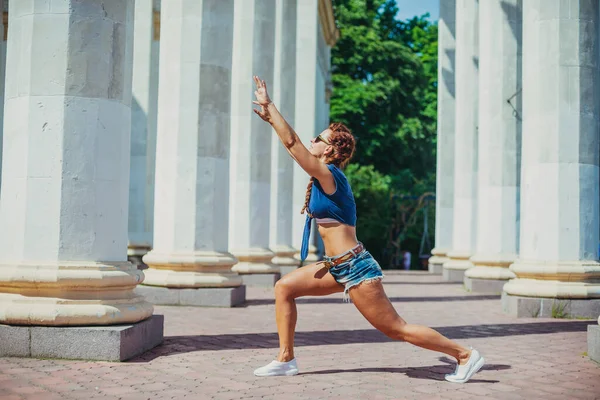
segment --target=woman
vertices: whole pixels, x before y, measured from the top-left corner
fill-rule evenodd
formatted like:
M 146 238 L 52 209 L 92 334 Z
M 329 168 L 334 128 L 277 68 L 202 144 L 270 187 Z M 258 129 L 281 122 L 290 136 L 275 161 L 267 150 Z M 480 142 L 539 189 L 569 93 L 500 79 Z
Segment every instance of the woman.
M 308 211 L 301 252 L 302 261 L 307 257 L 311 220 L 315 217 L 325 248 L 325 261 L 302 267 L 280 279 L 275 286 L 276 320 L 280 344 L 280 350 L 276 360 L 254 371 L 255 376 L 295 375 L 299 372 L 294 354 L 294 337 L 297 314 L 295 299 L 302 296 L 318 296 L 341 292 L 349 296 L 362 315 L 376 328 L 393 339 L 406 341 L 417 346 L 445 353 L 457 360 L 455 373 L 446 375 L 445 379 L 451 382 L 466 383 L 484 364 L 484 358 L 475 350 L 466 348 L 452 341 L 430 328 L 406 323 L 397 313 L 385 293 L 381 281 L 383 275 L 379 265 L 356 238 L 356 208 L 351 188 L 341 169 L 348 163 L 354 152 L 355 144 L 353 136 L 343 124 L 335 123 L 312 140 L 310 149 L 306 148 L 269 98 L 265 82 L 254 76 L 256 87 L 254 103 L 261 108 L 254 112 L 271 125 L 293 159 L 311 176 L 302 213 Z

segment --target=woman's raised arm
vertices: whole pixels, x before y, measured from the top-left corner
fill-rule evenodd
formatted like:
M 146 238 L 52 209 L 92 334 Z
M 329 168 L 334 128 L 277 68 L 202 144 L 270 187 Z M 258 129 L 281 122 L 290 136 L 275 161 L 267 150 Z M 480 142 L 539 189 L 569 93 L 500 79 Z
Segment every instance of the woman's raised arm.
M 277 134 L 280 140 L 294 160 L 310 175 L 318 179 L 331 177 L 331 173 L 325 164 L 317 158 L 311 154 L 301 141 L 297 134 L 277 109 L 269 97 L 267 90 L 266 83 L 258 77 L 254 76 L 256 87 L 255 95 L 257 100 L 252 102 L 259 106 L 260 110 L 254 108 L 254 112 L 271 125 Z

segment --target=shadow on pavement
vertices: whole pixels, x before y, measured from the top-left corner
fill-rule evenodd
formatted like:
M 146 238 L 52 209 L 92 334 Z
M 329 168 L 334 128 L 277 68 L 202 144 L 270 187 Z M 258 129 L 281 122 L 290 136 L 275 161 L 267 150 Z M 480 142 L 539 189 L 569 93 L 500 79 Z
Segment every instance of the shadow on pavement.
M 453 296 L 431 297 L 389 297 L 389 299 L 392 303 L 399 302 L 438 302 L 461 301 L 493 300 L 501 300 L 501 295 L 471 295 L 469 296 Z M 300 298 L 296 299 L 296 304 L 343 304 L 342 298 L 338 297 L 323 297 Z M 275 304 L 275 299 L 252 299 L 247 301 L 238 307 L 244 307 L 262 305 L 268 305 Z
M 279 348 L 277 333 L 247 333 L 245 334 L 219 334 L 207 335 L 169 336 L 165 337 L 163 344 L 129 361 L 141 363 L 150 361 L 158 357 L 190 352 L 247 349 Z M 589 325 L 598 323 L 594 320 L 583 321 L 537 322 L 527 323 L 433 327 L 439 332 L 451 339 L 464 339 L 528 335 L 535 334 L 548 334 L 562 332 L 586 332 Z M 363 330 L 343 330 L 296 332 L 295 339 L 295 346 L 339 345 L 365 343 L 382 343 L 394 341 L 375 329 L 365 329 Z
M 358 372 L 395 373 L 402 373 L 411 378 L 444 381 L 444 375 L 454 372 L 455 362 L 442 356 L 439 360 L 450 365 L 440 365 L 417 367 L 375 367 L 344 369 L 336 369 L 302 372 L 298 375 L 311 375 L 332 374 Z M 487 364 L 481 369 L 495 371 L 511 369 L 511 365 L 497 364 Z M 471 379 L 468 383 L 498 383 L 498 380 L 493 380 Z

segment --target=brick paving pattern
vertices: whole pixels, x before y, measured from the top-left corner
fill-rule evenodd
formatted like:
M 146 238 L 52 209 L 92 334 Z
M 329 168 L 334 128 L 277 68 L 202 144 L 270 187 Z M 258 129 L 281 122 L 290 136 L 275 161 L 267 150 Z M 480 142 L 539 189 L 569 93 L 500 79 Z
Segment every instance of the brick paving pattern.
M 499 297 L 467 293 L 460 284 L 443 283 L 440 277 L 418 272 L 402 273 L 388 273 L 384 281 L 386 290 L 398 311 L 408 322 L 430 325 L 449 337 L 479 349 L 488 363 L 472 381 L 463 385 L 445 382 L 442 375 L 454 371 L 453 361 L 441 354 L 421 349 L 404 342 L 394 342 L 372 328 L 351 304 L 343 303 L 341 295 L 298 300 L 297 355 L 301 374 L 293 377 L 258 378 L 252 375 L 253 369 L 271 361 L 276 354 L 278 345 L 274 316 L 273 290 L 249 288 L 245 307 L 229 309 L 156 306 L 155 313 L 165 315 L 165 340 L 162 346 L 128 362 L 120 363 L 0 358 L 0 400 L 27 399 L 221 399 L 481 399 L 600 399 L 600 367 L 586 356 L 586 326 L 598 322 L 593 320 L 516 319 L 502 314 Z

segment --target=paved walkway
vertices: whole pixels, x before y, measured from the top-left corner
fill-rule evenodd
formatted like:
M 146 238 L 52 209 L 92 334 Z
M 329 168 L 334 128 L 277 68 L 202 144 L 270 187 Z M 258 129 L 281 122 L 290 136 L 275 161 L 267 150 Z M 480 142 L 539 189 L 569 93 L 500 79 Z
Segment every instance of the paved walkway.
M 272 290 L 249 288 L 247 306 L 233 309 L 209 309 L 182 307 L 156 307 L 156 313 L 165 315 L 165 340 L 163 345 L 129 362 L 118 363 L 0 358 L 0 399 L 169 399 L 398 399 L 600 399 L 600 367 L 586 356 L 586 326 L 597 321 L 537 319 L 514 319 L 501 313 L 499 297 L 466 293 L 459 284 L 444 283 L 439 276 L 414 272 L 388 274 L 385 280 L 386 291 L 401 315 L 410 322 L 432 326 L 451 338 L 480 349 L 488 363 L 475 379 L 464 385 L 443 382 L 443 374 L 453 371 L 453 361 L 440 354 L 420 349 L 403 342 L 393 342 L 372 328 L 351 304 L 343 303 L 340 295 L 298 300 L 297 352 L 301 374 L 294 377 L 257 378 L 252 375 L 253 369 L 270 361 L 278 353 Z

